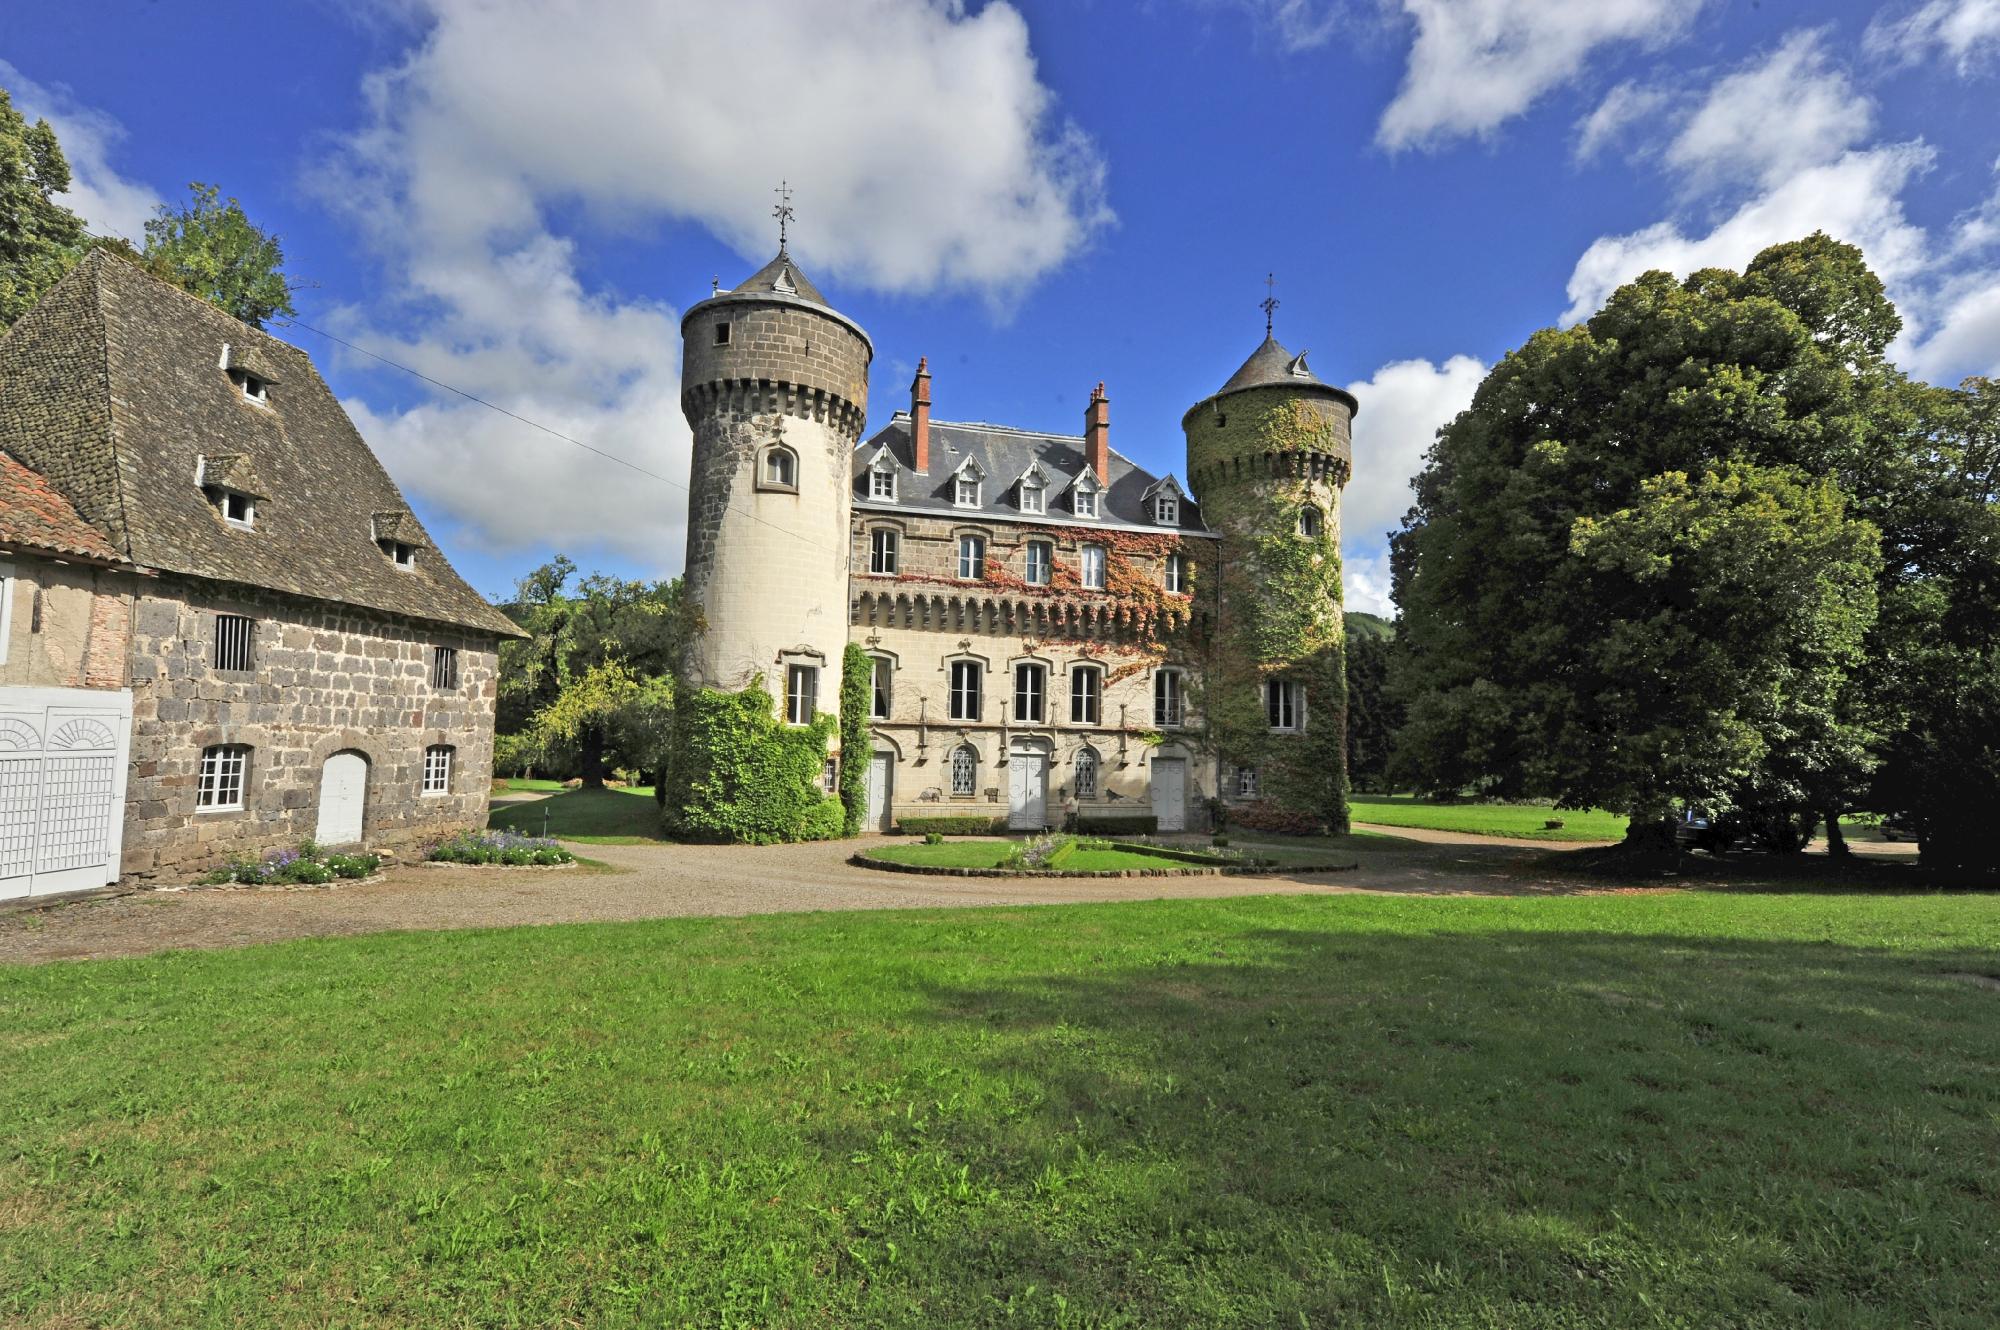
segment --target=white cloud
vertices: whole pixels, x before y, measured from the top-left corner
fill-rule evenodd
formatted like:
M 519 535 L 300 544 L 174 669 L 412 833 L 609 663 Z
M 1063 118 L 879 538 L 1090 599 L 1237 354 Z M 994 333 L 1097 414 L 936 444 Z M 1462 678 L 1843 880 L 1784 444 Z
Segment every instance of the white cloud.
M 77 102 L 67 89 L 37 83 L 5 60 L 0 58 L 0 85 L 8 89 L 17 110 L 30 122 L 45 118 L 54 130 L 72 171 L 72 187 L 59 199 L 81 217 L 92 232 L 119 236 L 136 243 L 143 241 L 144 223 L 163 200 L 147 185 L 122 177 L 110 164 L 112 152 L 125 136 L 124 127 L 114 118 Z
M 1352 30 L 1344 4 L 1337 0 L 1237 0 L 1238 4 L 1273 32 L 1284 50 L 1294 52 L 1317 48 L 1324 45 L 1345 27 Z
M 1899 362 L 1910 372 L 1931 382 L 1952 383 L 1972 374 L 2000 377 L 2000 272 L 1986 270 L 1951 282 L 1940 300 L 1932 331 L 1920 341 L 1907 340 L 1897 348 Z
M 1670 95 L 1662 89 L 1644 86 L 1627 80 L 1612 88 L 1592 111 L 1577 122 L 1577 140 L 1574 155 L 1579 162 L 1587 162 L 1615 142 L 1631 127 L 1650 121 L 1671 101 Z
M 1898 20 L 1880 16 L 1867 28 L 1863 44 L 1873 53 L 1906 63 L 1920 63 L 1936 53 L 1950 57 L 1961 75 L 1970 75 L 1979 64 L 2000 52 L 2000 0 L 1929 0 Z
M 1398 527 L 1414 496 L 1409 482 L 1421 469 L 1437 430 L 1468 407 L 1488 368 L 1473 356 L 1457 355 L 1438 365 L 1424 358 L 1393 362 L 1380 367 L 1369 379 L 1350 385 L 1360 407 L 1355 421 L 1353 477 L 1342 498 L 1343 563 L 1348 607 L 1389 614 L 1387 561 L 1383 552 L 1387 533 Z
M 1828 163 L 1868 136 L 1874 120 L 1875 105 L 1828 58 L 1817 30 L 1791 33 L 1772 54 L 1718 80 L 1666 148 L 1664 162 L 1697 188 L 1740 182 L 1775 185 L 1803 170 Z
M 856 284 L 894 292 L 970 291 L 1001 307 L 1077 252 L 1109 221 L 1102 158 L 1039 81 L 1023 18 L 1004 2 L 970 13 L 954 0 L 848 0 L 804 6 L 769 0 L 698 6 L 603 0 L 581 22 L 574 11 L 521 0 L 410 0 L 427 27 L 415 51 L 365 85 L 371 120 L 318 184 L 375 241 L 401 302 L 392 313 L 344 314 L 342 335 L 679 482 L 687 477 L 688 433 L 679 411 L 677 311 L 586 284 L 572 246 L 550 219 L 558 207 L 625 230 L 691 219 L 739 250 L 747 274 L 774 249 L 773 188 L 782 177 L 795 189 L 794 254 L 821 285 Z M 494 550 L 607 547 L 663 572 L 680 566 L 686 494 L 460 400 L 445 397 L 409 411 L 353 403 L 395 475 Z
M 1900 195 L 1906 185 L 1931 164 L 1934 153 L 1920 141 L 1848 152 L 1832 163 L 1803 170 L 1749 200 L 1705 234 L 1691 235 L 1673 221 L 1661 221 L 1634 233 L 1598 238 L 1579 259 L 1568 282 L 1569 306 L 1561 318 L 1568 324 L 1593 314 L 1616 287 L 1650 269 L 1662 269 L 1680 275 L 1711 266 L 1741 268 L 1763 248 L 1820 230 L 1861 247 L 1875 270 L 1896 295 L 1899 285 L 1920 274 L 1928 262 L 1925 233 L 1906 219 Z
M 1489 134 L 1545 94 L 1580 77 L 1593 54 L 1606 45 L 1629 42 L 1657 46 L 1680 35 L 1701 7 L 1698 0 L 1419 0 L 1399 0 L 1417 28 L 1402 86 L 1378 125 L 1377 142 L 1391 150 L 1432 145 L 1457 136 Z

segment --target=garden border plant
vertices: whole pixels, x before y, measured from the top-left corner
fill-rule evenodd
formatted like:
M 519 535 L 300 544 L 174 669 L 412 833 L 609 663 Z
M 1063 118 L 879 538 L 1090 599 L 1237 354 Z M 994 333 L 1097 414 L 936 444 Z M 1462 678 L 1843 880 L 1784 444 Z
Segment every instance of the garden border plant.
M 1111 878 L 1232 876 L 1353 871 L 1355 863 L 1331 863 L 1288 866 L 1225 847 L 1197 850 L 1151 842 L 1082 837 L 1067 833 L 1053 833 L 1016 843 L 996 867 L 911 863 L 883 855 L 909 852 L 910 846 L 879 847 L 854 853 L 848 861 L 857 866 L 893 872 L 926 875 L 1003 878 Z M 1085 869 L 1063 867 L 1081 852 L 1111 849 L 1174 862 L 1186 866 Z
M 328 853 L 309 838 L 293 849 L 276 851 L 261 860 L 239 859 L 201 879 L 205 885 L 324 885 L 336 880 L 362 880 L 375 873 L 380 868 L 381 858 L 373 854 Z
M 553 838 L 532 837 L 502 830 L 463 831 L 428 846 L 424 857 L 426 862 L 477 865 L 550 867 L 575 863 L 574 855 Z

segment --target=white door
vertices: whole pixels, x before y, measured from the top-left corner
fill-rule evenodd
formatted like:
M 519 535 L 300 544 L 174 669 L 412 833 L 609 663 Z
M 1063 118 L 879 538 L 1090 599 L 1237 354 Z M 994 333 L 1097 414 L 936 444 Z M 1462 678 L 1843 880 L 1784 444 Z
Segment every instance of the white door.
M 1039 830 L 1047 825 L 1046 792 L 1046 756 L 1040 753 L 1016 753 L 1010 754 L 1010 829 Z
M 325 761 L 320 788 L 319 810 L 315 840 L 326 847 L 359 843 L 363 837 L 363 820 L 369 764 L 364 756 L 357 752 L 343 751 L 332 755 Z
M 868 825 L 878 831 L 890 830 L 890 792 L 892 777 L 892 754 L 878 751 L 871 756 L 868 774 L 867 799 L 867 811 Z
M 1157 830 L 1164 832 L 1185 830 L 1185 760 L 1178 758 L 1155 758 L 1152 764 L 1151 790 L 1153 811 L 1157 821 Z
M 130 720 L 130 693 L 67 689 L 0 689 L 0 899 L 99 888 L 118 879 Z

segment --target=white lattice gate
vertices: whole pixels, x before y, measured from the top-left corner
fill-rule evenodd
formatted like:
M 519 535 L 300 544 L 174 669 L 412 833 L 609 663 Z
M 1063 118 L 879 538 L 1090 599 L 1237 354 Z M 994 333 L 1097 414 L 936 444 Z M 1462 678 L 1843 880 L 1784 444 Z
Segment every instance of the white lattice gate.
M 0 899 L 95 888 L 118 877 L 130 726 L 130 693 L 71 689 L 0 688 Z

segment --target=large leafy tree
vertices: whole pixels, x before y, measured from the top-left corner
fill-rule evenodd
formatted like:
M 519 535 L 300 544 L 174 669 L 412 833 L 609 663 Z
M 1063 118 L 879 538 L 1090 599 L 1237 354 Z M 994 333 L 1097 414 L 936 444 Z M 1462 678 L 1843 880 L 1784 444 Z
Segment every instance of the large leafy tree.
M 5 330 L 74 264 L 86 240 L 82 220 L 56 198 L 70 188 L 71 172 L 54 132 L 45 119 L 28 125 L 5 90 L 0 88 L 0 330 Z
M 1909 386 L 1882 357 L 1901 323 L 1857 250 L 1818 236 L 1763 252 L 1743 273 L 1706 269 L 1681 281 L 1655 271 L 1618 290 L 1598 314 L 1575 328 L 1539 332 L 1493 370 L 1466 412 L 1442 431 L 1416 484 L 1417 501 L 1393 545 L 1403 689 L 1411 708 L 1399 749 L 1400 776 L 1432 788 L 1478 787 L 1630 810 L 1636 839 L 1657 841 L 1676 802 L 1729 806 L 1774 796 L 1807 809 L 1839 805 L 1865 781 L 1873 722 L 1858 685 L 1862 641 L 1874 622 L 1883 536 L 1871 518 L 1893 515 L 1894 496 L 1909 483 L 1923 432 Z
M 523 577 L 507 610 L 529 637 L 502 644 L 498 726 L 502 733 L 526 735 L 535 751 L 573 756 L 580 776 L 587 786 L 600 786 L 610 764 L 652 768 L 659 761 L 671 715 L 671 678 L 686 639 L 679 579 L 649 582 L 592 574 L 571 585 L 577 568 L 570 559 L 560 556 Z
M 1347 736 L 1349 780 L 1355 790 L 1377 790 L 1385 787 L 1396 734 L 1403 722 L 1403 705 L 1390 689 L 1393 626 L 1376 616 L 1358 612 L 1346 613 L 1345 662 L 1348 704 Z
M 218 186 L 196 182 L 189 186 L 189 198 L 178 207 L 161 206 L 145 226 L 144 256 L 154 268 L 185 289 L 208 300 L 238 319 L 258 328 L 275 316 L 294 316 L 292 282 L 283 270 L 283 250 L 278 238 L 250 221 L 236 198 L 222 198 Z

